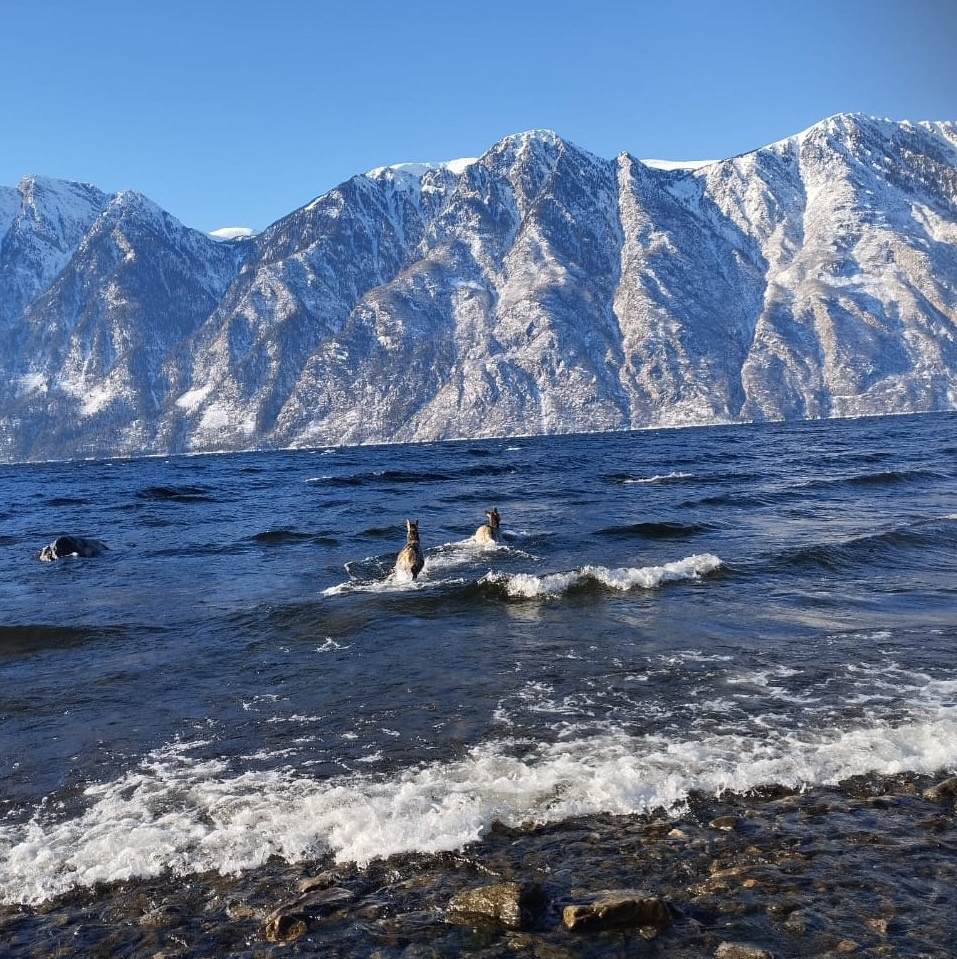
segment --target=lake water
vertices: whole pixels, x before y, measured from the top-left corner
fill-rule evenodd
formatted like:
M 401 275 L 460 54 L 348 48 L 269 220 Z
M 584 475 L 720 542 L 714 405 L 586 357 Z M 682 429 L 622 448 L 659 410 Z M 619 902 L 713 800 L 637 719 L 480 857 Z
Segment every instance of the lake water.
M 863 774 L 928 773 L 957 769 L 957 415 L 397 446 L 0 467 L 0 902 L 37 904 L 75 889 L 135 877 L 252 871 L 269 861 L 299 862 L 327 854 L 363 865 L 395 852 L 459 849 L 499 823 L 554 822 L 588 814 L 680 811 L 692 793 L 744 792 L 759 786 L 815 787 Z M 41 563 L 33 554 L 61 532 L 98 537 L 110 547 L 105 556 Z M 415 582 L 392 575 L 408 518 L 419 519 L 427 566 Z M 500 543 L 481 547 L 471 536 L 493 505 L 503 516 Z

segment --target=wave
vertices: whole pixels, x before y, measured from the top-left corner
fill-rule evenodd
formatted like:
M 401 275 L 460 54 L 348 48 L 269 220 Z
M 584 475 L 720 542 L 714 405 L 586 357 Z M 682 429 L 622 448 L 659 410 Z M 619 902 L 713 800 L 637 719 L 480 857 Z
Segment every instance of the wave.
M 249 538 L 250 541 L 258 544 L 270 546 L 277 545 L 277 546 L 307 542 L 314 542 L 326 545 L 337 545 L 338 541 L 331 537 L 324 537 L 302 531 L 287 529 L 278 529 L 274 530 L 266 530 L 255 534 Z
M 478 563 L 487 561 L 491 557 L 504 557 L 533 560 L 534 556 L 504 541 L 490 544 L 479 543 L 471 537 L 427 548 L 424 552 L 425 566 L 417 579 L 396 574 L 394 567 L 398 550 L 350 562 L 345 565 L 350 580 L 324 589 L 322 595 L 333 596 L 359 592 L 385 594 L 412 589 L 420 591 L 437 587 L 464 586 L 475 586 L 478 581 L 462 575 L 452 575 L 458 572 L 467 572 Z M 395 529 L 374 528 L 362 532 L 367 537 L 395 536 Z M 506 533 L 505 539 L 520 539 L 520 534 Z
M 0 624 L 0 654 L 8 654 L 19 655 L 40 649 L 53 648 L 66 648 L 104 640 L 111 635 L 112 629 L 101 626 L 60 625 L 37 623 L 25 623 L 18 625 Z
M 47 501 L 46 505 L 50 507 L 60 507 L 83 506 L 89 505 L 89 500 L 78 497 L 61 497 L 54 497 Z
M 654 474 L 649 476 L 624 473 L 609 474 L 604 478 L 610 482 L 624 484 L 650 484 L 672 482 L 690 480 L 695 478 L 695 474 L 687 472 L 675 471 L 665 474 Z
M 411 470 L 385 469 L 338 475 L 326 475 L 308 478 L 310 483 L 323 483 L 335 487 L 350 488 L 382 484 L 408 486 L 414 486 L 425 483 L 438 483 L 453 482 L 465 479 L 471 480 L 484 477 L 498 477 L 517 473 L 516 467 L 512 464 L 500 463 L 480 463 L 459 469 L 447 470 Z
M 541 575 L 522 573 L 511 574 L 490 572 L 479 582 L 491 584 L 503 590 L 507 596 L 530 599 L 561 596 L 571 591 L 594 584 L 610 589 L 626 591 L 638 588 L 653 589 L 669 582 L 698 579 L 720 568 L 722 564 L 718 556 L 703 552 L 667 564 L 634 568 L 611 568 L 593 565 L 586 565 L 578 569 Z
M 678 522 L 642 522 L 618 526 L 606 527 L 596 531 L 596 535 L 625 538 L 630 537 L 641 537 L 651 539 L 664 539 L 681 538 L 691 536 L 708 531 L 712 528 L 707 524 L 693 524 Z
M 367 539 L 389 539 L 396 542 L 396 553 L 400 549 L 405 540 L 404 539 L 406 531 L 403 525 L 391 525 L 389 526 L 372 526 L 361 530 L 358 535 Z
M 209 490 L 203 487 L 190 485 L 182 486 L 154 485 L 137 492 L 137 498 L 152 501 L 165 501 L 186 503 L 215 501 Z
M 759 474 L 713 475 L 708 477 L 709 481 L 719 480 L 730 484 L 729 488 L 686 500 L 679 505 L 684 509 L 734 506 L 749 509 L 760 507 L 776 508 L 786 504 L 826 501 L 843 496 L 860 497 L 867 490 L 877 496 L 883 487 L 917 485 L 927 482 L 937 483 L 949 479 L 949 475 L 932 470 L 915 469 L 911 470 L 887 470 L 860 473 L 847 476 L 835 476 L 804 478 L 796 475 L 791 481 L 768 486 L 768 476 Z
M 400 591 L 455 587 L 467 587 L 471 593 L 476 586 L 485 595 L 527 599 L 556 597 L 592 586 L 622 591 L 657 588 L 665 583 L 698 579 L 719 569 L 723 562 L 711 553 L 696 554 L 661 565 L 615 568 L 589 564 L 573 570 L 543 574 L 502 572 L 490 570 L 477 579 L 468 577 L 469 568 L 492 557 L 535 560 L 534 556 L 505 543 L 483 544 L 467 539 L 431 548 L 425 552 L 425 565 L 417 580 L 397 574 L 394 569 L 395 553 L 370 557 L 346 565 L 350 580 L 324 589 L 321 595 L 332 596 L 361 592 L 387 594 Z M 466 575 L 449 575 L 462 570 Z
M 657 735 L 635 736 L 613 728 L 584 738 L 532 745 L 503 740 L 474 747 L 460 759 L 407 768 L 392 776 L 350 774 L 320 781 L 290 768 L 233 772 L 229 760 L 193 757 L 207 743 L 178 744 L 156 751 L 114 781 L 89 785 L 83 794 L 84 810 L 71 818 L 59 819 L 53 804 L 41 806 L 28 822 L 0 824 L 0 902 L 36 904 L 77 888 L 169 873 L 180 876 L 210 871 L 230 875 L 261 866 L 273 856 L 294 864 L 331 853 L 338 861 L 365 865 L 378 858 L 405 852 L 435 853 L 459 849 L 481 838 L 496 821 L 514 827 L 595 814 L 682 814 L 693 793 L 717 796 L 775 786 L 797 789 L 835 784 L 859 775 L 931 774 L 957 765 L 957 706 L 941 706 L 893 723 L 880 721 L 850 729 L 790 730 L 762 728 L 755 733 L 723 733 L 678 739 Z
M 921 469 L 912 470 L 882 470 L 871 472 L 865 472 L 848 476 L 839 476 L 811 479 L 799 485 L 806 489 L 823 488 L 827 489 L 842 486 L 882 486 L 921 481 L 948 479 L 950 475 L 933 470 Z
M 470 536 L 464 539 L 445 543 L 426 552 L 427 561 L 435 568 L 446 569 L 485 561 L 492 557 L 507 557 L 534 560 L 534 556 L 511 543 L 529 538 L 525 534 L 508 531 L 500 532 L 500 539 L 495 542 L 479 542 Z
M 950 557 L 957 548 L 957 515 L 948 515 L 937 518 L 917 520 L 909 523 L 872 533 L 850 536 L 830 542 L 809 544 L 786 550 L 780 555 L 780 562 L 786 567 L 818 567 L 833 571 L 860 566 L 873 566 L 881 562 L 892 565 L 910 565 L 910 560 L 904 558 L 913 552 L 931 562 L 937 563 L 938 551 L 944 551 L 946 564 L 954 565 Z
M 408 574 L 399 574 L 394 569 L 378 580 L 354 579 L 322 589 L 321 595 L 328 597 L 354 593 L 368 593 L 384 595 L 414 591 L 422 592 L 428 590 L 445 589 L 451 586 L 460 586 L 468 584 L 465 579 L 453 577 L 449 578 L 435 579 L 428 576 L 425 569 L 415 580 Z

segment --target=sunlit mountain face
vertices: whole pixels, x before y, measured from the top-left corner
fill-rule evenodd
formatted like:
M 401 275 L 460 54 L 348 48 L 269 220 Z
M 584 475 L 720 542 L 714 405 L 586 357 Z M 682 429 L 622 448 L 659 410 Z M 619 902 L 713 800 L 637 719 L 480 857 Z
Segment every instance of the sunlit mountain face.
M 189 229 L 137 192 L 109 195 L 89 185 L 31 177 L 0 191 L 0 461 L 276 448 L 909 413 L 957 408 L 957 122 L 911 123 L 840 114 L 785 140 L 732 159 L 685 165 L 591 156 L 548 130 L 509 136 L 476 159 L 381 168 L 354 177 L 254 235 L 236 228 L 210 236 Z

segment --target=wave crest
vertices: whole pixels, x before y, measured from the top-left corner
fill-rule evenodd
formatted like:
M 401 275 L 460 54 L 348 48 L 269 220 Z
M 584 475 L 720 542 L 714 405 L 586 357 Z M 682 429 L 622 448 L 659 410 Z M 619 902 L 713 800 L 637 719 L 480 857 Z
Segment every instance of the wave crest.
M 539 575 L 522 573 L 512 574 L 490 572 L 480 581 L 502 587 L 508 596 L 528 599 L 559 596 L 584 585 L 595 583 L 602 587 L 623 591 L 635 589 L 653 589 L 669 582 L 697 579 L 720 568 L 723 563 L 715 554 L 703 553 L 665 564 L 634 568 L 612 568 L 588 564 L 577 570 Z

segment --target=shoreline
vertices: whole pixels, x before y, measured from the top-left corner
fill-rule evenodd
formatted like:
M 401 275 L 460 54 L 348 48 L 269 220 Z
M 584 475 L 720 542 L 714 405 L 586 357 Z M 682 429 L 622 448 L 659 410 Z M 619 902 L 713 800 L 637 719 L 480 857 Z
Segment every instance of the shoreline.
M 377 959 L 429 959 L 454 955 L 548 959 L 648 956 L 731 959 L 869 956 L 951 957 L 957 897 L 957 784 L 943 771 L 936 776 L 859 777 L 832 787 L 818 787 L 801 792 L 773 788 L 746 795 L 692 796 L 680 816 L 592 816 L 518 829 L 495 826 L 483 840 L 456 853 L 398 855 L 361 869 L 326 858 L 301 864 L 275 862 L 236 877 L 210 874 L 140 880 L 74 892 L 38 906 L 0 905 L 0 938 L 9 957 L 103 955 L 158 959 L 197 959 L 315 955 Z M 654 928 L 627 920 L 581 931 L 568 929 L 562 911 L 608 890 L 640 891 L 666 905 L 669 920 Z M 456 896 L 504 883 L 535 895 L 515 921 L 459 913 L 451 906 Z

